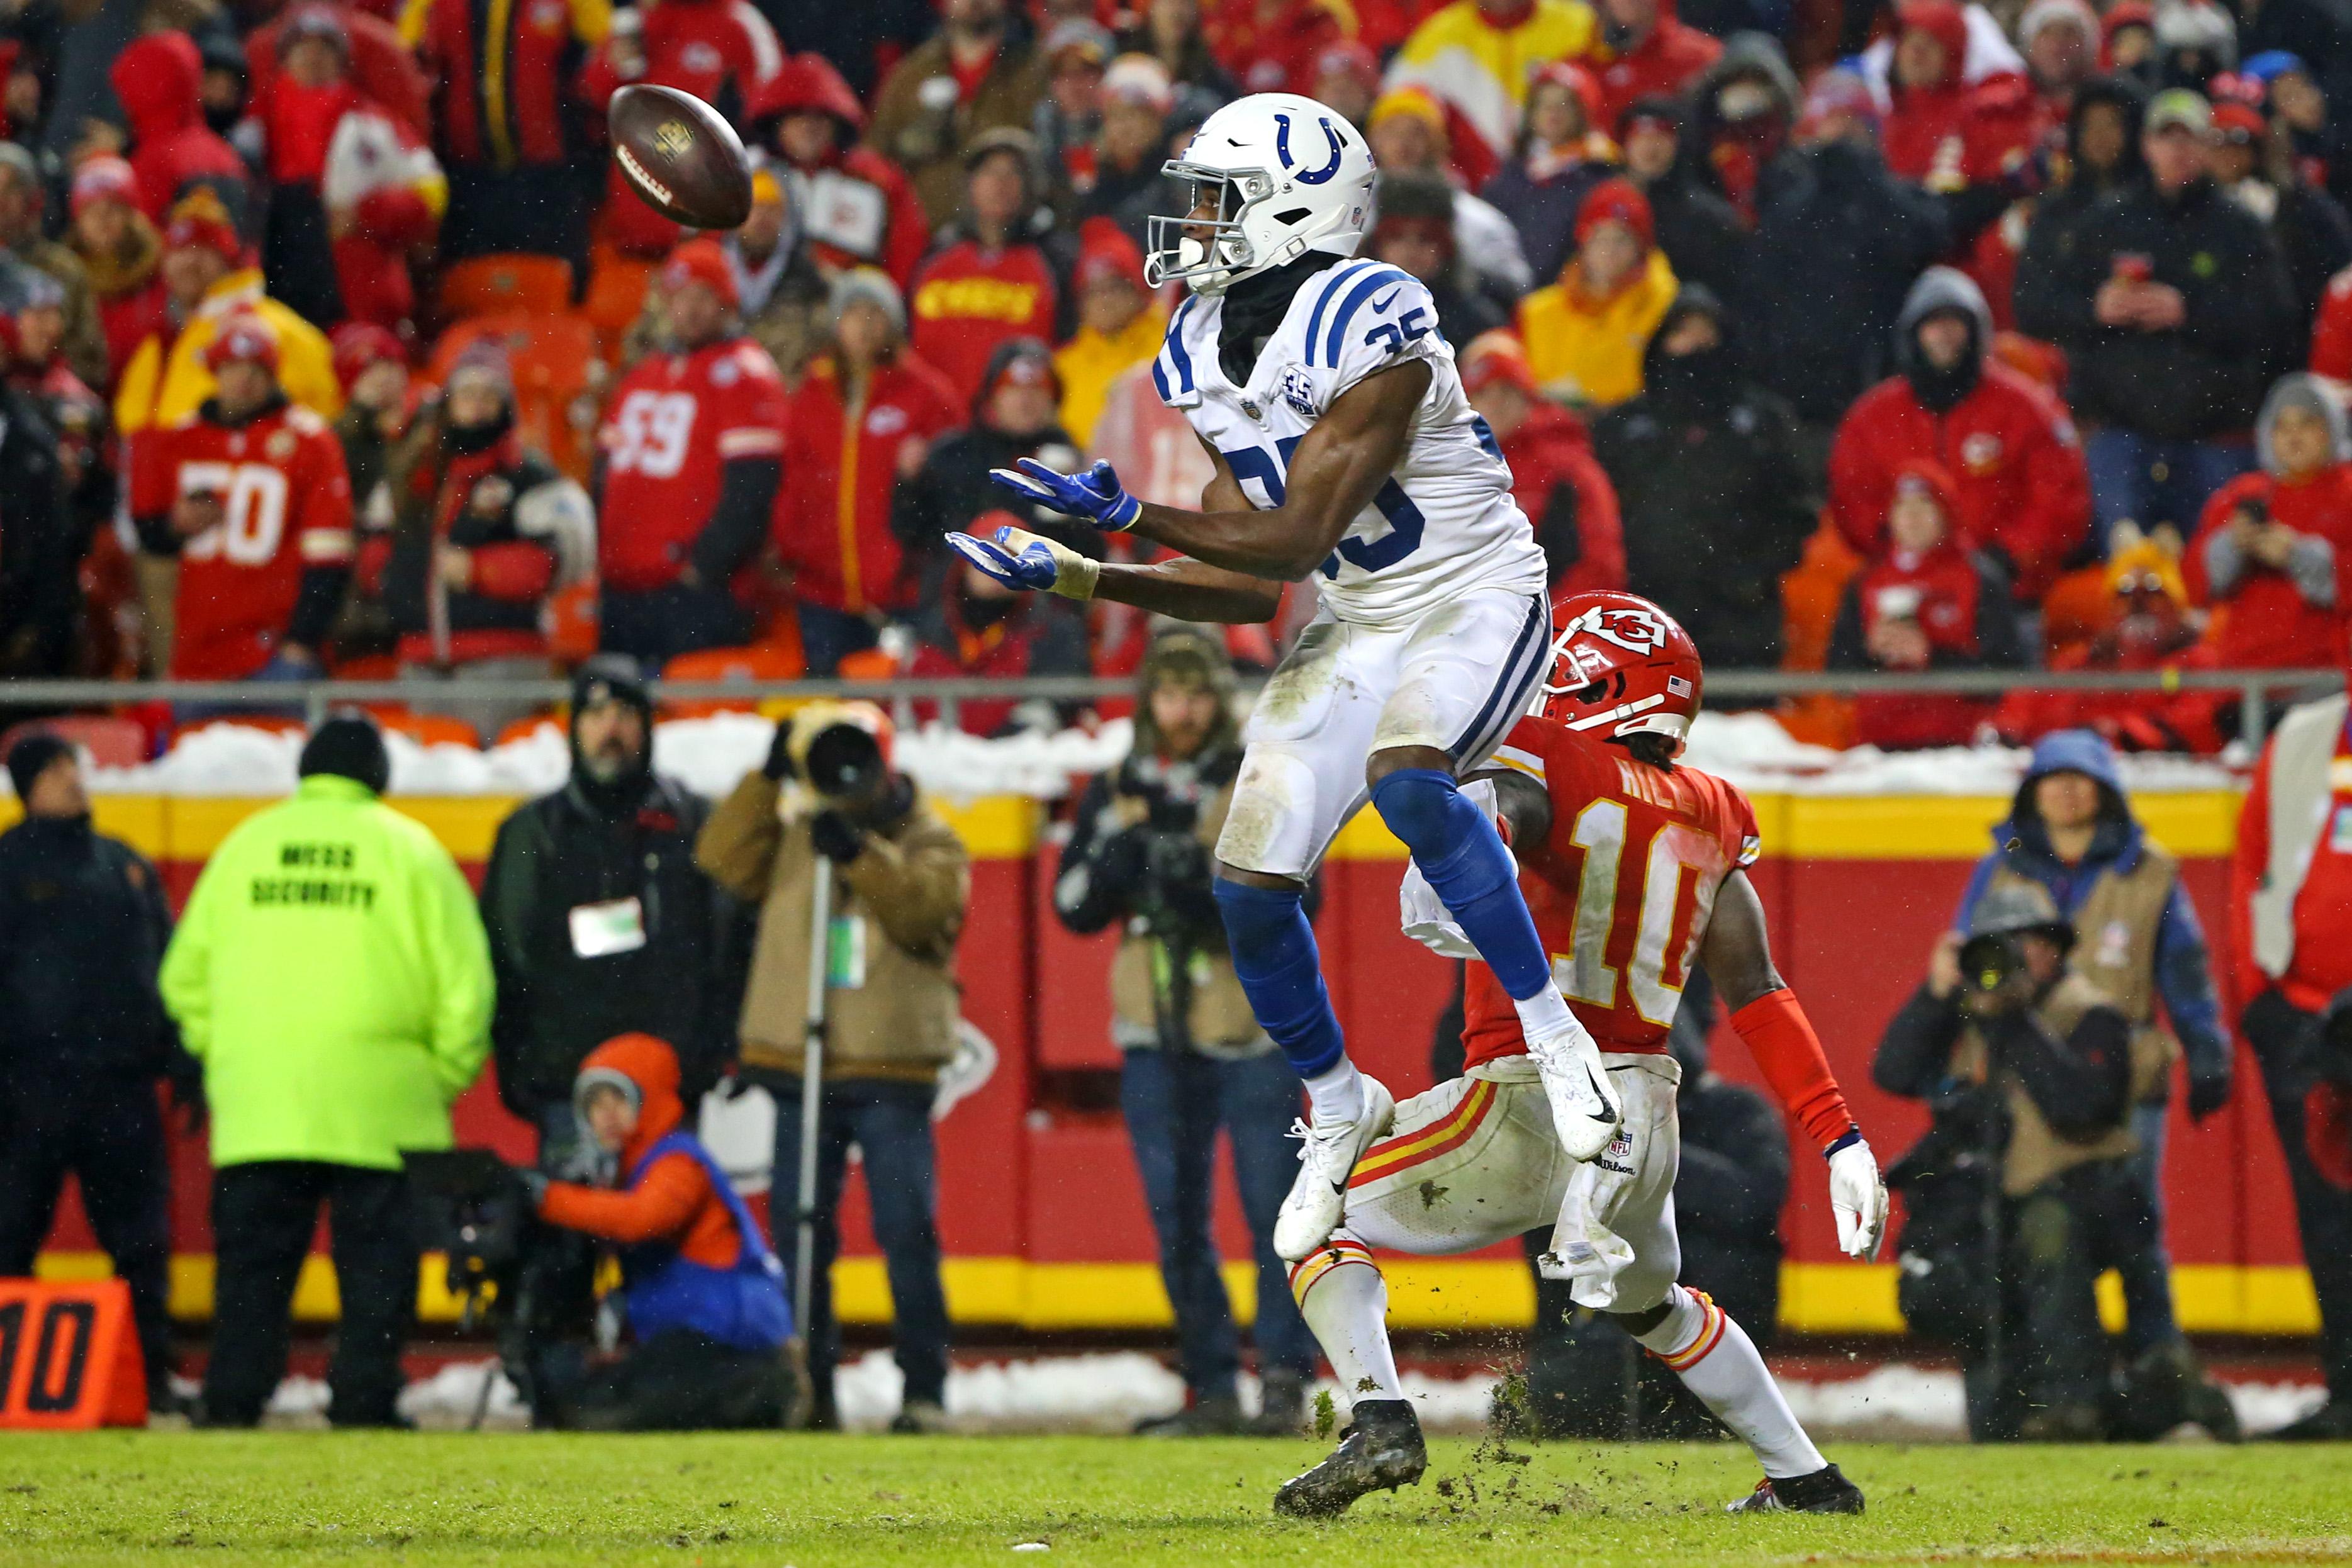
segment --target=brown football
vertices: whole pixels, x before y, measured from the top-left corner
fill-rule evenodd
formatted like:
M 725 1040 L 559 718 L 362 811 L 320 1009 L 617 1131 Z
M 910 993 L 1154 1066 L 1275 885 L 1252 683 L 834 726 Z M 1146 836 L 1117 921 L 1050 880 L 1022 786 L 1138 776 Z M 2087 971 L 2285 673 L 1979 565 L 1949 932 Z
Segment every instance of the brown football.
M 693 95 L 669 87 L 639 84 L 623 87 L 609 102 L 608 125 L 616 164 L 638 195 L 664 215 L 695 229 L 733 230 L 745 221 L 751 206 L 751 165 L 734 130 L 712 106 Z

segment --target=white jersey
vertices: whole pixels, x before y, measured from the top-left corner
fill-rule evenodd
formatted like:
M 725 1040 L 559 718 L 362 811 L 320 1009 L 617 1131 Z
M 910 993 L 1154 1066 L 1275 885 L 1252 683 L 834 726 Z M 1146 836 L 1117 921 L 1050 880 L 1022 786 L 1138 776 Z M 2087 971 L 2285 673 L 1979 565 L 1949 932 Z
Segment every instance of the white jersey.
M 1318 594 L 1337 619 L 1370 627 L 1402 627 L 1469 590 L 1501 587 L 1541 595 L 1547 586 L 1546 561 L 1513 497 L 1513 479 L 1491 431 L 1467 401 L 1427 288 L 1399 268 L 1368 260 L 1342 260 L 1301 285 L 1244 386 L 1226 378 L 1217 353 L 1223 298 L 1193 295 L 1177 309 L 1152 371 L 1157 390 L 1226 461 L 1252 504 L 1265 510 L 1284 502 L 1288 461 L 1299 441 L 1336 398 L 1374 372 L 1417 358 L 1431 366 L 1431 383 L 1417 409 L 1402 459 L 1319 570 Z

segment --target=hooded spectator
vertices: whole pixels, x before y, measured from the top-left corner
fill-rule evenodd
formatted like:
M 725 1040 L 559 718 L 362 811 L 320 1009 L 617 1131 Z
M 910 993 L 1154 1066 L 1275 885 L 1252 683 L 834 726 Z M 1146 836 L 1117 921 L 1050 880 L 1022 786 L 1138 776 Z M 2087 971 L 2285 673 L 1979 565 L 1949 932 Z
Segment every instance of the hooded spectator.
M 184 33 L 165 31 L 148 34 L 123 48 L 110 68 L 110 80 L 121 108 L 131 141 L 128 158 L 138 182 L 141 208 L 151 222 L 162 227 L 178 203 L 200 188 L 210 191 L 224 210 L 232 230 L 248 227 L 256 209 L 249 168 L 235 149 L 205 123 L 200 97 L 202 65 L 197 45 Z
M 586 261 L 589 183 L 580 170 L 591 155 L 593 128 L 576 96 L 589 54 L 604 42 L 611 26 L 612 10 L 597 5 L 566 6 L 560 12 L 522 5 L 488 13 L 467 0 L 417 0 L 401 10 L 401 33 L 434 85 L 427 129 L 450 185 L 441 250 L 445 263 L 479 255 L 520 252 L 562 257 L 582 268 Z M 354 67 L 364 84 L 367 27 L 354 21 Z M 485 22 L 503 16 L 503 33 L 486 37 Z M 389 102 L 380 86 L 371 86 L 371 95 Z
M 2126 523 L 2113 535 L 2105 580 L 2107 595 L 2105 621 L 2090 638 L 2060 649 L 2048 661 L 2053 671 L 2177 671 L 2219 668 L 2211 647 L 2201 639 L 2202 619 L 2191 610 L 2177 541 L 2168 530 L 2150 540 Z M 2120 751 L 2217 753 L 2224 743 L 2221 727 L 2232 694 L 2210 691 L 2159 692 L 2017 689 L 2002 699 L 1994 727 L 2010 745 L 2030 744 L 2054 731 L 2077 728 L 2094 731 Z
M 31 153 L 14 142 L 0 142 L 0 271 L 29 273 L 54 282 L 58 289 L 63 331 L 62 353 L 76 374 L 92 387 L 106 386 L 110 370 L 106 336 L 96 308 L 89 276 L 79 258 L 68 246 L 46 238 L 43 230 L 44 187 L 37 163 Z
M 1386 80 L 1391 89 L 1418 85 L 1447 107 L 1481 142 L 1475 155 L 1492 163 L 1512 147 L 1520 129 L 1522 109 L 1532 78 L 1530 63 L 1582 58 L 1593 52 L 1597 30 L 1593 11 L 1573 0 L 1454 0 L 1428 16 L 1402 45 L 1390 63 Z M 1470 157 L 1473 150 L 1456 147 L 1456 157 Z
M 1717 299 L 1701 286 L 1685 285 L 1649 339 L 1642 395 L 1603 414 L 1593 424 L 1593 447 L 1620 500 L 1628 589 L 1655 601 L 1685 625 L 1701 627 L 1706 657 L 1721 668 L 1769 668 L 1780 661 L 1782 623 L 1779 575 L 1795 565 L 1816 522 L 1817 500 L 1801 466 L 1795 421 L 1787 405 L 1746 374 L 1730 315 Z
M 1482 287 L 1506 300 L 1522 295 L 1533 284 L 1513 220 L 1464 187 L 1493 171 L 1492 160 L 1481 160 L 1474 168 L 1465 169 L 1452 156 L 1445 110 L 1435 97 L 1418 87 L 1386 91 L 1373 108 L 1366 133 L 1378 170 L 1385 175 L 1413 174 L 1444 180 L 1453 188 L 1456 251 L 1469 262 Z
M 1037 142 L 1044 182 L 1062 207 L 1091 192 L 1096 179 L 1096 152 L 1103 118 L 1103 86 L 1113 47 L 1111 34 L 1088 17 L 1077 16 L 1055 23 L 1042 42 L 1040 52 L 1046 74 L 1046 87 L 1033 113 L 1031 130 Z
M 2212 79 L 2233 68 L 2238 58 L 2235 20 L 2230 12 L 2211 0 L 2168 0 L 2157 8 L 2154 25 L 2156 84 L 2159 89 L 2184 89 L 2202 95 L 2210 93 Z
M 1727 42 L 1724 54 L 1694 82 L 1688 93 L 1693 106 L 1684 127 L 1686 165 L 1695 177 L 1734 206 L 1744 223 L 1752 227 L 1757 216 L 1757 186 L 1763 169 L 1783 152 L 1797 121 L 1803 91 L 1776 42 L 1759 35 L 1738 35 Z
M 2018 293 L 2020 326 L 2057 342 L 2069 353 L 2071 405 L 2091 430 L 2086 447 L 2097 514 L 2104 527 L 2128 516 L 2147 528 L 2165 521 L 2186 526 L 2213 492 L 2249 466 L 2243 434 L 2252 424 L 2272 368 L 2281 363 L 2297 331 L 2292 290 L 2277 249 L 2260 220 L 2220 194 L 2207 171 L 2203 138 L 2212 124 L 2210 105 L 2191 92 L 2172 89 L 2150 104 L 2140 142 L 2150 177 L 2087 214 L 2052 266 L 2021 272 Z
M 2030 291 L 2042 289 L 2062 258 L 2071 255 L 2076 233 L 2092 209 L 2104 199 L 2146 175 L 2139 146 L 2146 96 L 2134 81 L 2110 76 L 2092 79 L 2076 89 L 2066 122 L 2063 156 L 2053 159 L 2052 183 L 2033 199 L 2011 271 L 2010 292 L 2012 307 Z
M 2352 612 L 2352 441 L 2342 405 L 2333 391 L 2308 374 L 2283 377 L 2266 399 L 2256 428 L 2261 468 L 2222 487 L 2207 504 L 2185 564 L 2192 595 L 2215 612 L 2208 640 L 2224 668 L 2316 668 L 2346 663 L 2347 612 Z
M 1092 184 L 1072 209 L 1079 222 L 1097 217 L 1111 218 L 1139 247 L 1147 239 L 1150 216 L 1181 210 L 1184 200 L 1181 184 L 1161 173 L 1168 155 L 1170 119 L 1176 107 L 1176 90 L 1164 67 L 1151 56 L 1129 53 L 1114 60 L 1103 79 L 1101 125 L 1092 154 Z
M 964 400 L 979 390 L 982 373 L 1001 345 L 1017 338 L 1052 338 L 1061 295 L 1056 266 L 1043 244 L 1029 237 L 1037 209 L 1035 142 L 1026 132 L 1006 131 L 976 138 L 968 153 L 964 205 L 956 226 L 917 271 L 908 292 L 911 343 L 922 357 L 946 375 Z
M 2233 96 L 2214 102 L 2207 151 L 2209 171 L 2219 189 L 2265 224 L 2285 264 L 2297 305 L 2296 324 L 2310 321 L 2318 310 L 2328 282 L 2352 260 L 2352 218 L 2333 195 L 2302 179 L 2288 153 L 2284 131 L 2274 131 L 2259 102 Z M 2301 360 L 2305 345 L 2298 341 L 2291 352 Z
M 828 282 L 801 225 L 802 207 L 795 204 L 784 181 L 772 169 L 762 167 L 752 175 L 752 205 L 745 222 L 718 241 L 734 276 L 740 316 L 746 333 L 768 351 L 788 384 L 796 384 L 808 360 L 822 348 L 828 322 Z M 623 361 L 632 363 L 662 345 L 667 330 L 667 300 L 657 277 L 623 343 Z
M 1055 353 L 1055 366 L 1063 387 L 1061 425 L 1081 449 L 1087 447 L 1112 381 L 1130 367 L 1152 360 L 1166 332 L 1167 317 L 1145 282 L 1141 253 L 1132 238 L 1108 217 L 1088 219 L 1079 229 L 1080 253 L 1073 281 L 1079 323 L 1076 332 Z
M 1456 252 L 1452 189 L 1434 177 L 1410 174 L 1382 174 L 1379 179 L 1376 205 L 1378 218 L 1361 253 L 1404 270 L 1429 288 L 1436 310 L 1437 325 L 1448 342 L 1466 343 L 1485 332 L 1503 325 L 1508 317 L 1491 297 L 1465 285 L 1469 269 Z
M 904 171 L 857 140 L 867 123 L 865 110 L 834 65 L 820 54 L 805 52 L 790 56 L 748 108 L 750 140 L 773 154 L 782 172 L 798 174 L 806 195 L 792 199 L 790 219 L 803 230 L 811 258 L 822 268 L 880 267 L 903 288 L 927 247 L 929 227 Z
M 1559 60 L 1543 68 L 1529 85 L 1521 132 L 1508 161 L 1482 189 L 1482 199 L 1511 216 L 1533 276 L 1556 278 L 1573 247 L 1576 216 L 1591 188 L 1615 173 L 1616 149 L 1604 132 L 1613 121 L 1603 117 L 1601 90 L 1591 73 L 1580 64 Z
M 2032 142 L 2039 129 L 2038 108 L 2030 81 L 2013 70 L 1980 79 L 1963 74 L 1968 48 L 1968 23 L 1957 0 L 1906 0 L 1896 10 L 1897 27 L 1887 82 L 1888 107 L 1881 138 L 1888 169 L 1899 177 L 1945 195 L 1992 180 Z
M 1748 227 L 1725 197 L 1693 174 L 1680 156 L 1682 128 L 1689 114 L 1680 100 L 1654 97 L 1635 100 L 1621 121 L 1618 132 L 1623 146 L 1624 177 L 1640 189 L 1651 205 L 1658 244 L 1680 280 L 1702 284 L 1721 297 L 1738 289 Z
M 1722 45 L 1717 38 L 1680 20 L 1675 0 L 1600 0 L 1597 9 L 1600 26 L 1599 48 L 1593 52 L 1601 103 L 1594 118 L 1603 126 L 1615 126 L 1634 100 L 1647 96 L 1676 96 L 1721 56 Z
M 1349 8 L 1331 0 L 1202 0 L 1201 28 L 1213 56 L 1243 93 L 1310 90 L 1323 51 L 1346 40 L 1354 30 L 1354 17 Z
M 2097 73 L 2102 36 L 2098 14 L 2084 0 L 2033 0 L 2020 16 L 2017 28 L 2018 45 L 2025 58 L 2027 72 L 2046 120 L 2056 121 L 2071 115 L 2076 91 Z
M 398 632 L 403 677 L 425 680 L 538 680 L 550 674 L 543 624 L 545 600 L 557 586 L 588 576 L 595 527 L 586 494 L 541 456 L 525 450 L 517 425 L 511 368 L 494 339 L 473 343 L 452 365 L 440 399 L 404 437 L 385 475 L 394 511 L 392 527 L 373 536 L 359 563 L 363 589 L 381 594 Z M 439 705 L 491 738 L 537 704 L 459 698 Z
M 1220 104 L 1240 95 L 1241 88 L 1219 62 L 1203 33 L 1201 0 L 1150 0 L 1130 12 L 1137 19 L 1118 39 L 1119 50 L 1150 56 L 1174 83 L 1194 89 Z M 1345 111 L 1342 102 L 1318 94 L 1319 100 Z M 1375 60 L 1371 73 L 1376 85 L 1379 66 Z M 1331 50 L 1327 49 L 1321 59 L 1328 60 Z
M 156 226 L 140 208 L 137 178 L 129 163 L 109 155 L 90 158 L 77 170 L 71 185 L 70 225 L 67 237 L 87 277 L 105 342 L 107 372 L 100 385 L 112 385 L 142 342 L 164 322 L 164 289 L 159 271 L 163 245 Z
M 1958 529 L 1951 479 L 1935 462 L 1915 459 L 1899 466 L 1891 487 L 1880 548 L 1849 584 L 1830 642 L 1829 667 L 1833 669 L 1914 672 L 1934 669 L 2010 668 L 2024 662 L 2006 579 L 1998 565 L 1969 548 Z M 1992 710 L 1989 700 L 1962 696 L 1864 696 L 1855 700 L 1856 740 L 1885 749 L 1966 744 Z
M 1963 274 L 1941 267 L 1930 268 L 1911 290 L 1896 326 L 1896 374 L 1864 394 L 1843 420 L 1830 457 L 1832 513 L 1849 543 L 1866 557 L 1879 552 L 1892 489 L 1906 462 L 1950 460 L 1955 525 L 1964 541 L 1999 559 L 2021 603 L 2038 603 L 2061 568 L 2089 535 L 2090 500 L 2087 474 L 2072 421 L 2051 394 L 2019 373 L 1989 359 L 1992 322 L 1981 293 Z
M 1616 493 L 1593 453 L 1588 429 L 1576 415 L 1545 399 L 1517 339 L 1499 331 L 1468 342 L 1460 357 L 1465 394 L 1491 429 L 1513 474 L 1515 498 L 1546 554 L 1550 596 L 1625 587 L 1625 552 Z
M 1042 63 L 1008 19 L 1009 0 L 946 0 L 940 32 L 902 58 L 883 82 L 868 132 L 869 145 L 905 170 L 932 226 L 944 226 L 955 217 L 965 197 L 965 176 L 980 139 L 999 132 L 1025 130 L 1045 85 Z
M 1641 391 L 1644 350 L 1678 289 L 1671 267 L 1655 244 L 1653 220 L 1647 201 L 1630 182 L 1612 178 L 1592 188 L 1577 217 L 1575 250 L 1555 283 L 1528 296 L 1521 302 L 1517 323 L 1534 374 L 1553 396 L 1591 407 L 1606 410 Z
M 2119 0 L 2102 14 L 2101 70 L 2118 80 L 2126 81 L 2145 94 L 2160 86 L 2153 8 L 2146 0 Z
M 939 542 L 903 539 L 892 527 L 893 497 L 921 466 L 932 443 L 957 426 L 961 412 L 952 384 L 907 347 L 904 303 L 885 273 L 866 268 L 841 274 L 832 287 L 830 347 L 816 358 L 786 405 L 785 433 L 794 471 L 778 509 L 775 531 L 778 555 L 792 568 L 802 645 L 813 676 L 831 676 L 845 655 L 875 647 L 884 617 L 908 612 L 922 587 L 919 566 Z
M 309 0 L 280 11 L 246 37 L 241 59 L 215 47 L 220 35 L 211 35 L 200 48 L 205 68 L 205 98 L 207 121 L 217 119 L 229 99 L 215 95 L 212 85 L 232 67 L 236 68 L 235 86 L 250 104 L 266 97 L 285 61 L 287 32 L 310 25 L 306 13 L 324 11 L 343 36 L 347 47 L 349 77 L 358 92 L 421 139 L 431 132 L 435 117 L 432 83 L 399 26 L 378 11 L 351 0 Z M 411 19 L 400 14 L 404 26 Z

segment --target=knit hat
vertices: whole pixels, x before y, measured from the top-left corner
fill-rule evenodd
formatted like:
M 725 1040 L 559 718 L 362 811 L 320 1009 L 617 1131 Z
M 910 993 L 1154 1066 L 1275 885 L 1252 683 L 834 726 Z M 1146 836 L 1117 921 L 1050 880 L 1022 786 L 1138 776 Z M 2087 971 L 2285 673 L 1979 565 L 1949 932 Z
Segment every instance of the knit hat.
M 178 202 L 171 210 L 164 239 L 167 250 L 200 247 L 215 250 L 235 266 L 243 262 L 246 247 L 226 207 L 210 189 L 198 189 Z
M 1351 39 L 1333 43 L 1323 49 L 1316 58 L 1315 71 L 1317 78 L 1332 75 L 1345 75 L 1367 90 L 1376 89 L 1380 83 L 1381 68 L 1378 58 L 1370 48 L 1360 42 Z
M 103 201 L 115 201 L 135 208 L 139 203 L 138 184 L 132 167 L 125 159 L 102 154 L 87 160 L 77 169 L 70 186 L 69 211 L 77 218 L 86 208 Z
M 1580 247 L 1601 224 L 1615 221 L 1630 228 L 1645 252 L 1654 244 L 1654 220 L 1650 203 L 1636 185 L 1622 178 L 1612 178 L 1596 184 L 1586 195 L 1578 211 L 1574 234 Z
M 2267 86 L 2280 76 L 2292 74 L 2308 78 L 2311 72 L 2300 57 L 2287 50 L 2273 49 L 2261 52 L 2242 61 L 2240 73 Z
M 1045 385 L 1052 388 L 1057 403 L 1060 395 L 1060 379 L 1048 346 L 1039 339 L 1024 336 L 1004 341 L 991 355 L 974 406 L 976 410 L 985 405 L 1003 385 Z
M 461 375 L 490 378 L 506 402 L 512 403 L 514 392 L 511 361 L 505 343 L 495 334 L 485 334 L 470 342 L 451 363 L 444 385 L 453 387 Z
M 1075 53 L 1095 67 L 1101 68 L 1110 59 L 1114 47 L 1112 36 L 1108 30 L 1087 17 L 1068 17 L 1057 23 L 1046 35 L 1040 54 L 1051 70 L 1059 68 L 1066 54 Z
M 1680 132 L 1685 111 L 1680 100 L 1673 96 L 1659 94 L 1647 94 L 1632 100 L 1621 116 L 1615 132 L 1620 142 L 1630 137 L 1638 126 L 1661 129 L 1672 133 Z
M 666 293 L 691 284 L 699 284 L 710 289 L 728 309 L 734 309 L 740 301 L 735 273 L 719 242 L 703 237 L 677 245 L 663 266 L 659 279 Z
M 1460 376 L 1465 392 L 1473 396 L 1497 384 L 1510 384 L 1531 396 L 1539 395 L 1539 387 L 1521 341 L 1507 329 L 1495 329 L 1475 337 L 1460 355 Z
M 333 717 L 320 726 L 304 745 L 298 764 L 298 776 L 304 778 L 320 774 L 344 777 L 361 784 L 374 795 L 383 795 L 389 784 L 390 759 L 382 732 L 372 720 L 354 714 Z
M 1882 111 L 1866 81 L 1854 72 L 1835 68 L 1821 73 L 1808 89 L 1800 114 L 1799 130 L 1809 132 L 1832 117 L 1843 115 L 1866 127 L 1875 138 L 1882 127 Z
M 831 319 L 836 325 L 850 306 L 861 301 L 875 306 L 887 315 L 902 339 L 908 331 L 904 299 L 895 281 L 885 272 L 873 267 L 859 267 L 838 273 L 832 281 L 829 304 Z
M 2095 46 L 2101 37 L 2100 17 L 2084 0 L 2035 0 L 2025 9 L 2018 23 L 2017 38 L 2020 48 L 2029 50 L 2039 34 L 2053 25 L 2071 24 L 2079 29 L 2086 42 Z
M 1141 251 L 1135 242 L 1111 217 L 1098 216 L 1087 220 L 1078 229 L 1079 253 L 1074 274 L 1075 289 L 1082 294 L 1107 279 L 1117 278 L 1139 291 L 1147 291 Z
M 232 363 L 257 363 L 265 365 L 274 376 L 279 366 L 279 345 L 276 332 L 259 316 L 242 312 L 224 321 L 205 352 L 205 365 L 216 374 L 224 366 Z
M 1136 103 L 1165 115 L 1175 104 L 1175 85 L 1166 67 L 1154 57 L 1140 53 L 1122 54 L 1111 61 L 1101 82 L 1103 101 Z
M 408 357 L 397 336 L 378 323 L 352 321 L 338 326 L 331 335 L 333 370 L 346 395 L 361 377 L 376 363 L 389 359 L 405 365 Z
M 1389 89 L 1376 100 L 1367 120 L 1366 131 L 1375 130 L 1386 121 L 1402 115 L 1423 120 L 1440 139 L 1445 138 L 1447 130 L 1444 110 L 1434 97 L 1424 89 L 1413 85 Z
M 5 763 L 11 783 L 20 805 L 27 801 L 39 777 L 59 759 L 75 753 L 70 742 L 47 730 L 38 730 L 21 737 L 9 750 Z
M 2211 132 L 2219 141 L 2242 144 L 2261 142 L 2267 131 L 2268 123 L 2261 110 L 2244 102 L 2232 100 L 2216 102 L 2210 109 Z
M 1586 131 L 1606 129 L 1601 124 L 1603 107 L 1601 89 L 1592 72 L 1575 61 L 1555 60 L 1538 71 L 1530 80 L 1530 93 L 1537 85 L 1553 84 L 1564 87 L 1580 107 Z
M 282 61 L 299 43 L 313 40 L 328 43 L 348 60 L 351 51 L 351 42 L 348 30 L 341 17 L 329 5 L 307 5 L 292 14 L 282 25 L 276 42 L 276 53 Z

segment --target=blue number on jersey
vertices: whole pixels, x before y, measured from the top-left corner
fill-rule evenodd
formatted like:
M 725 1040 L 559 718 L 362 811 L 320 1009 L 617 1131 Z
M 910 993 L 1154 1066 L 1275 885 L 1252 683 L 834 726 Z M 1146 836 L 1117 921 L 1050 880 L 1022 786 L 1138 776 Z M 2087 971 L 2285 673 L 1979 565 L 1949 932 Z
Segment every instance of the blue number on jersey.
M 1425 527 L 1425 517 L 1392 478 L 1384 481 L 1373 503 L 1391 526 L 1391 533 L 1374 541 L 1343 539 L 1318 568 L 1327 579 L 1337 578 L 1342 558 L 1367 573 L 1378 572 L 1403 561 L 1419 547 Z M 1221 452 L 1237 480 L 1256 479 L 1266 493 L 1269 507 L 1281 507 L 1286 495 L 1286 468 L 1302 437 L 1277 438 L 1279 457 L 1255 446 Z

